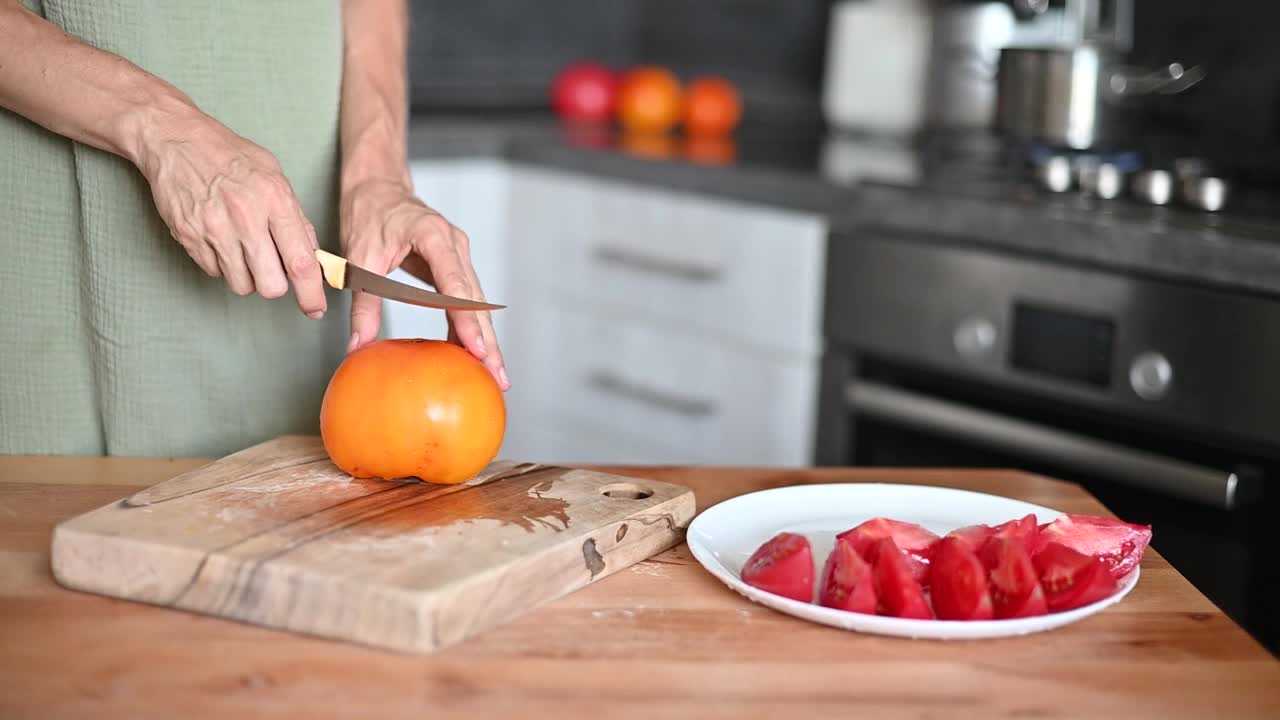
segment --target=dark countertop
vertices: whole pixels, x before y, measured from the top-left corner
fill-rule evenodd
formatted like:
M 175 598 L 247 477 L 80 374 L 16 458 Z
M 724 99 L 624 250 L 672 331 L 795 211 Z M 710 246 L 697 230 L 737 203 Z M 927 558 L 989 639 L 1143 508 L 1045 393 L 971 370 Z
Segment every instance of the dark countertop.
M 744 127 L 729 149 L 722 144 L 637 143 L 603 133 L 569 129 L 543 114 L 524 115 L 416 117 L 410 128 L 411 158 L 493 158 L 530 166 L 585 173 L 612 179 L 824 214 L 835 237 L 871 225 L 929 242 L 952 242 L 1199 285 L 1280 296 L 1280 198 L 1241 196 L 1224 213 L 1202 213 L 1175 207 L 1148 207 L 1126 200 L 1103 201 L 1074 194 L 1051 195 L 986 160 L 936 160 L 928 151 L 911 149 L 881 140 L 825 137 L 812 133 L 788 134 Z

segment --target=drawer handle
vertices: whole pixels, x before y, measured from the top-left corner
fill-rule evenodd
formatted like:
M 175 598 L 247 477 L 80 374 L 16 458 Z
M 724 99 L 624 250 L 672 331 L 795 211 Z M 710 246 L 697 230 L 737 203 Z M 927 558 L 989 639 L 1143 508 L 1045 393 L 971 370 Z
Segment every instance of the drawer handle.
M 705 417 L 715 413 L 715 404 L 708 400 L 678 396 L 630 382 L 612 373 L 605 371 L 595 371 L 588 374 L 587 381 L 588 385 L 602 392 L 643 403 L 655 407 L 690 417 Z
M 597 246 L 593 254 L 598 263 L 622 266 L 635 270 L 656 274 L 660 274 L 695 283 L 708 283 L 716 281 L 720 275 L 719 268 L 700 266 L 695 264 L 657 257 L 627 249 L 610 246 Z

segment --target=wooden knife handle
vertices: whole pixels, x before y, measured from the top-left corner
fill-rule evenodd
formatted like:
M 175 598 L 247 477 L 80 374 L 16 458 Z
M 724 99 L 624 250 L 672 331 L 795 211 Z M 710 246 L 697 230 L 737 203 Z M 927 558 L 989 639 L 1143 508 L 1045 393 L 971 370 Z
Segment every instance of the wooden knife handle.
M 322 268 L 325 280 L 332 287 L 336 289 L 345 289 L 345 281 L 347 261 L 341 257 L 318 248 L 315 253 Z

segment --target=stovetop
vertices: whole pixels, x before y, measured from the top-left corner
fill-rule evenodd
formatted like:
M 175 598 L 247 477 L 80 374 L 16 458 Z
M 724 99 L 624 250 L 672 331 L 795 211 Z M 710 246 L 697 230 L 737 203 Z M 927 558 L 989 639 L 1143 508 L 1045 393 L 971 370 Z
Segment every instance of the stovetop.
M 831 135 L 823 140 L 828 164 L 822 170 L 838 182 L 879 184 L 1040 208 L 1048 212 L 1088 212 L 1106 218 L 1163 224 L 1187 229 L 1220 230 L 1280 242 L 1280 178 L 1252 170 L 1217 166 L 1211 161 L 1178 154 L 1175 147 L 1120 148 L 1087 152 L 1074 152 L 1039 146 L 1013 146 L 988 136 L 930 137 L 915 143 L 887 143 L 879 139 Z M 1229 184 L 1225 206 L 1215 211 L 1199 209 L 1181 201 L 1175 188 L 1172 199 L 1165 205 L 1152 205 L 1132 193 L 1133 174 L 1144 169 L 1165 169 L 1174 177 L 1180 160 L 1197 159 L 1204 175 L 1223 175 Z M 1109 199 L 1083 190 L 1076 184 L 1064 191 L 1049 190 L 1036 175 L 1036 164 L 1053 155 L 1069 158 L 1069 162 L 1109 162 L 1123 170 L 1121 194 Z M 887 173 L 877 167 L 842 174 L 838 160 L 842 143 L 848 157 L 898 156 L 893 171 Z
M 459 157 L 501 157 L 516 163 L 663 187 L 674 192 L 691 192 L 824 214 L 833 233 L 843 236 L 871 222 L 909 237 L 982 245 L 999 250 L 1280 298 L 1280 182 L 1258 176 L 1234 187 L 1226 207 L 1215 213 L 1181 207 L 1144 205 L 1127 196 L 1107 200 L 1075 192 L 1051 193 L 1033 180 L 1026 147 L 1018 154 L 989 133 L 906 142 L 885 137 L 840 135 L 805 123 L 745 123 L 724 146 L 693 148 L 679 136 L 657 143 L 635 142 L 609 130 L 579 134 L 543 113 L 532 115 L 415 116 L 410 129 L 410 154 L 417 159 Z M 1186 146 L 1172 142 L 1164 147 L 1177 151 Z

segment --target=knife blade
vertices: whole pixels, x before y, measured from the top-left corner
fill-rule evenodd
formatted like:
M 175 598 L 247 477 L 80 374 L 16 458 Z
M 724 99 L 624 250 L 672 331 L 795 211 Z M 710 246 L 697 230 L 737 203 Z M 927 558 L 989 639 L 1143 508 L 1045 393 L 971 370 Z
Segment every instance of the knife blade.
M 369 293 L 387 299 L 426 307 L 449 310 L 480 311 L 502 309 L 506 306 L 455 297 L 415 287 L 389 278 L 360 267 L 338 255 L 317 248 L 316 255 L 322 267 L 325 281 L 335 289 Z

